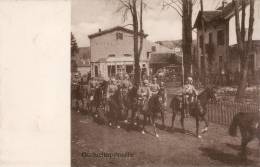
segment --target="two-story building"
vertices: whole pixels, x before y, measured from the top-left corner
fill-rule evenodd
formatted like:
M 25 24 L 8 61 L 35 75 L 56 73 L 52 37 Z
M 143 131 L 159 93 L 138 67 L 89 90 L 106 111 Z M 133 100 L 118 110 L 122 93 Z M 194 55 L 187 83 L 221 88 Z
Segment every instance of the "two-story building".
M 105 30 L 100 30 L 96 33 L 89 35 L 90 42 L 91 62 L 91 76 L 95 77 L 99 77 L 108 78 L 115 75 L 119 73 L 133 73 L 134 69 L 133 32 L 133 30 L 127 29 L 123 27 L 118 26 L 113 28 Z M 144 37 L 143 42 L 143 47 L 140 58 L 140 66 L 143 71 L 147 71 L 149 76 L 149 60 L 152 54 L 165 53 L 174 53 L 172 50 L 155 43 L 149 41 L 145 38 L 149 35 L 139 33 L 139 39 L 142 35 Z
M 203 17 L 205 25 L 204 41 L 205 47 L 205 57 L 207 60 L 206 67 L 204 67 L 202 51 L 203 41 L 201 21 L 202 13 L 199 12 L 195 22 L 194 26 L 197 30 L 197 42 L 198 50 L 197 59 L 200 72 L 207 70 L 212 73 L 215 74 L 230 72 L 240 71 L 240 60 L 239 56 L 236 51 L 237 49 L 235 22 L 234 10 L 235 10 L 233 2 L 228 3 L 225 1 L 223 1 L 222 6 L 217 8 L 216 10 L 208 11 L 203 12 Z M 260 11 L 259 9 L 260 5 L 260 1 L 255 1 L 255 16 L 253 40 L 253 44 L 254 48 L 250 54 L 250 67 L 252 71 L 260 70 L 260 60 L 259 45 L 260 35 L 259 31 L 257 31 L 260 27 Z M 249 4 L 246 8 L 246 30 L 248 29 L 249 11 Z M 240 21 L 241 19 L 241 10 L 240 12 Z M 246 39 L 247 41 L 247 34 Z

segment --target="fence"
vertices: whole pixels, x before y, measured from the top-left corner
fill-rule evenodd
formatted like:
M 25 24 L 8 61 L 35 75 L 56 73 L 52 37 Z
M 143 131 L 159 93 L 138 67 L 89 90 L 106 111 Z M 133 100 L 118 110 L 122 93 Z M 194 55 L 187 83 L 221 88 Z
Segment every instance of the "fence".
M 212 103 L 207 106 L 208 112 L 208 120 L 211 122 L 222 125 L 227 126 L 229 126 L 235 114 L 239 113 L 240 112 L 259 112 L 260 106 L 259 104 L 246 104 L 230 102 L 225 102 L 221 101 L 223 102 L 213 103 Z

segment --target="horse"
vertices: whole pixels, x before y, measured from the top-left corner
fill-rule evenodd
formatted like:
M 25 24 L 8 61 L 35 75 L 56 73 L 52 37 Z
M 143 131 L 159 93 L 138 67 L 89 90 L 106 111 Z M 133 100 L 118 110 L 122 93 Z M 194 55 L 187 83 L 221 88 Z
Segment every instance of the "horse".
M 162 121 L 164 127 L 164 109 L 165 111 L 164 103 L 163 99 L 164 95 L 160 90 L 158 93 L 150 97 L 150 99 L 148 101 L 148 105 L 149 106 L 141 108 L 144 110 L 142 112 L 144 117 L 143 121 L 142 134 L 145 134 L 145 127 L 147 119 L 148 118 L 150 119 L 153 126 L 154 132 L 156 137 L 159 137 L 158 132 L 157 134 L 156 126 L 155 122 L 158 117 L 158 114 L 160 114 Z
M 172 99 L 169 106 L 172 110 L 172 120 L 171 129 L 174 129 L 174 124 L 177 113 L 180 112 L 181 114 L 181 118 L 180 120 L 181 124 L 183 130 L 184 128 L 184 124 L 185 112 L 182 110 L 184 110 L 183 105 L 183 96 L 180 97 L 180 96 L 175 95 Z
M 71 85 L 71 109 L 75 111 L 79 112 L 80 108 L 80 102 L 81 96 L 80 91 L 80 87 L 79 83 L 75 82 L 74 81 Z
M 132 124 L 135 120 L 134 119 L 136 118 L 137 104 L 137 89 L 138 91 L 137 87 L 133 86 L 135 87 L 130 88 L 127 92 L 123 92 L 123 98 L 122 98 L 124 105 L 126 114 L 125 115 L 125 123 L 129 122 L 128 121 L 129 110 L 130 112 L 131 110 L 131 120 Z
M 126 114 L 125 113 L 125 107 L 123 99 L 124 93 L 122 88 L 120 86 L 116 91 L 108 100 L 109 111 L 108 116 L 110 120 L 109 121 L 109 125 L 112 126 L 112 123 L 118 127 L 116 128 L 120 128 L 119 121 L 123 120 L 124 119 Z
M 89 107 L 92 105 L 90 105 L 92 93 L 88 78 L 85 76 L 84 75 L 80 84 L 79 90 L 81 95 L 80 96 L 80 103 L 79 107 L 80 111 L 85 111 L 89 112 L 91 108 Z
M 98 111 L 99 113 L 98 109 L 106 110 L 106 106 L 107 102 L 106 95 L 108 87 L 108 81 L 104 80 L 105 81 L 101 82 L 100 86 L 96 88 L 94 92 L 93 99 L 91 97 L 91 109 L 95 108 L 94 109 L 95 117 L 98 117 Z
M 214 88 L 206 88 L 205 90 L 201 92 L 195 100 L 190 104 L 189 111 L 191 116 L 195 118 L 196 124 L 196 136 L 201 139 L 201 135 L 199 135 L 199 124 L 200 120 L 204 121 L 205 125 L 205 129 L 204 127 L 201 132 L 204 133 L 208 130 L 208 122 L 206 117 L 207 109 L 206 111 L 206 106 L 210 100 L 216 101 L 215 91 Z M 185 109 L 184 102 L 184 96 L 183 98 L 182 96 L 181 101 L 178 102 L 175 97 L 174 99 L 173 97 L 171 104 L 174 105 L 174 103 L 178 106 L 179 104 L 179 110 L 181 113 L 181 123 L 183 131 L 184 132 L 185 132 L 184 125 L 185 114 L 184 107 Z M 175 116 L 173 116 L 172 121 L 172 125 L 174 125 Z M 176 111 L 173 111 L 173 114 L 176 114 Z M 175 109 L 177 107 L 172 107 L 172 109 Z
M 241 144 L 241 156 L 242 160 L 246 160 L 247 158 L 247 154 L 246 150 L 247 144 L 255 138 L 257 138 L 259 142 L 258 148 L 258 152 L 259 152 L 260 146 L 260 114 L 258 113 L 249 112 L 247 113 L 243 112 L 239 112 L 234 116 L 229 128 L 229 134 L 234 137 L 237 136 L 237 129 L 239 126 L 241 137 L 242 137 Z

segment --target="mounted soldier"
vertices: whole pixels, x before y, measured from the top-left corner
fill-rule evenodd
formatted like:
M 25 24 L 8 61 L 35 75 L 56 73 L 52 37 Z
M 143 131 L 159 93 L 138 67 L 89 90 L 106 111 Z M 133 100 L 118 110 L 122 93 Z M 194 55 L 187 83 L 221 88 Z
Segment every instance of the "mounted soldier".
M 157 79 L 155 76 L 152 80 L 152 83 L 149 85 L 151 93 L 151 96 L 158 94 L 158 93 L 160 89 L 160 87 L 158 83 L 157 84 Z
M 184 104 L 186 111 L 186 115 L 189 115 L 190 109 L 193 103 L 195 102 L 198 95 L 198 93 L 193 84 L 193 80 L 192 77 L 188 77 L 187 80 L 186 84 L 184 86 L 182 94 L 183 96 Z
M 167 110 L 167 92 L 165 84 L 162 80 L 159 85 L 160 87 L 158 94 L 159 95 L 161 95 L 162 99 L 163 105 L 162 114 L 161 112 L 162 122 L 163 126 L 164 126 L 165 118 L 165 113 Z
M 117 91 L 118 87 L 117 82 L 115 78 L 111 78 L 110 82 L 108 86 L 107 95 L 107 99 L 108 99 L 113 95 L 115 95 L 113 94 Z
M 151 90 L 150 92 L 149 82 L 148 80 L 144 80 L 143 83 L 144 84 L 140 86 L 137 91 L 138 98 L 140 107 L 142 107 L 141 110 L 143 110 L 143 111 L 148 109 L 148 101 L 151 96 Z
M 129 75 L 127 73 L 126 75 L 125 73 L 124 78 L 125 79 L 121 80 L 120 86 L 123 90 L 124 94 L 126 94 L 133 86 L 129 79 Z

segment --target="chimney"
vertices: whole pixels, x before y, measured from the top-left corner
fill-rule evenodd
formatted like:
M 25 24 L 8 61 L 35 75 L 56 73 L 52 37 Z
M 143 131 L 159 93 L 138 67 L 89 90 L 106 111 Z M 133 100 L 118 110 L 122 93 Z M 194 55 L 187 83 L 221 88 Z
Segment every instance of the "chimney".
M 222 9 L 224 9 L 225 8 L 227 4 L 227 0 L 223 0 L 222 3 Z
M 98 32 L 101 32 L 101 29 L 99 28 Z

